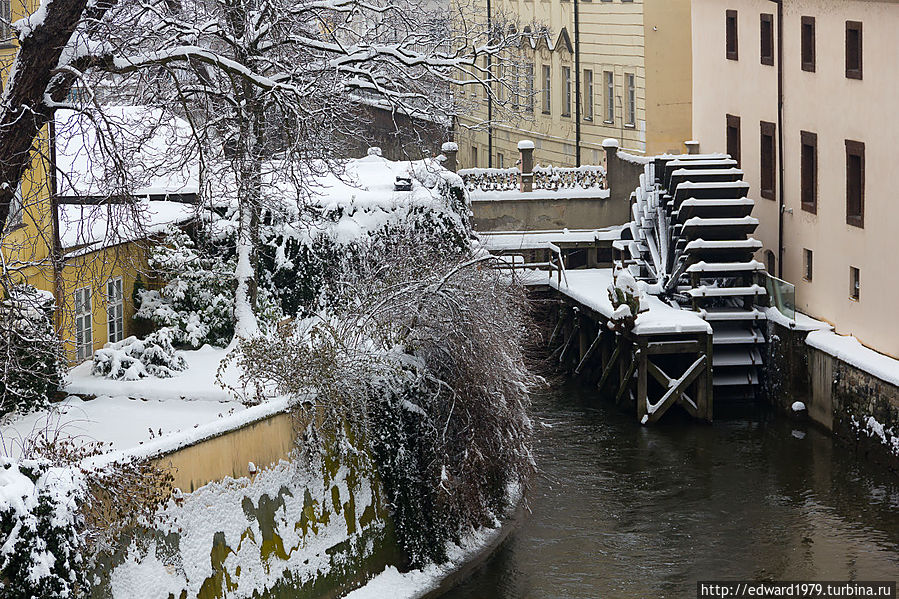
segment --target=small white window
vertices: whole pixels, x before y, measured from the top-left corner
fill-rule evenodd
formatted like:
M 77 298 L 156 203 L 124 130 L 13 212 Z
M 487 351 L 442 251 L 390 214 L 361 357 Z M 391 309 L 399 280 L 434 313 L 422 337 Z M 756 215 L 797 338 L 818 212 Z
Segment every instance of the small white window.
M 571 104 L 571 71 L 570 67 L 562 67 L 562 95 L 563 101 L 562 112 L 562 116 L 570 116 Z
M 498 153 L 497 156 L 497 167 L 501 169 L 504 168 L 504 156 L 502 153 Z
M 636 121 L 636 101 L 635 78 L 635 74 L 626 74 L 627 94 L 627 125 L 634 126 Z
M 615 112 L 614 103 L 615 99 L 614 80 L 614 73 L 611 71 L 604 71 L 605 78 L 606 92 L 606 116 L 605 121 L 609 123 L 613 123 L 615 118 Z
M 528 63 L 525 68 L 526 72 L 526 88 L 527 92 L 526 105 L 526 112 L 533 115 L 535 104 L 535 68 L 533 63 Z
M 584 96 L 583 100 L 584 104 L 584 116 L 585 120 L 593 120 L 593 71 L 587 68 L 584 72 Z
M 21 182 L 20 182 L 14 195 L 10 202 L 8 215 L 6 221 L 6 225 L 3 230 L 8 231 L 17 226 L 22 224 L 24 208 L 23 203 Z
M 0 0 L 0 42 L 9 42 L 13 36 L 11 26 L 12 19 L 11 8 L 11 0 Z
M 92 312 L 91 289 L 88 287 L 75 290 L 75 307 L 76 351 L 77 358 L 80 362 L 91 357 L 93 353 L 92 324 Z
M 551 65 L 543 65 L 543 113 L 549 114 L 551 111 Z
M 108 341 L 114 343 L 123 340 L 124 310 L 122 278 L 110 279 L 107 283 L 107 309 L 108 331 Z

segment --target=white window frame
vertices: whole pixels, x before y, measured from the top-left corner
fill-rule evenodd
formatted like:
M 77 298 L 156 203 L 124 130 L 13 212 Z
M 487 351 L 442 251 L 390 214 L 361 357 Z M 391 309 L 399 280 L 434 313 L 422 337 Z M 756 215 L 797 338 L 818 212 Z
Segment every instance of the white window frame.
M 108 279 L 106 286 L 107 314 L 107 324 L 108 342 L 113 343 L 120 341 L 124 338 L 124 306 L 123 281 L 121 277 Z
M 594 94 L 593 85 L 593 69 L 584 69 L 584 120 L 592 121 L 594 116 L 593 109 L 593 92 Z
M 626 126 L 636 126 L 636 99 L 635 74 L 631 73 L 625 74 L 627 99 L 626 110 Z
M 551 98 L 552 74 L 551 65 L 547 64 L 543 66 L 543 106 L 542 111 L 547 114 L 551 114 Z
M 17 187 L 16 192 L 10 202 L 8 214 L 6 220 L 6 224 L 3 228 L 3 231 L 9 231 L 23 223 L 24 205 L 22 194 L 22 186 L 20 181 Z
M 525 104 L 526 112 L 529 114 L 533 114 L 535 110 L 535 66 L 532 62 L 525 65 L 526 77 L 526 84 L 527 96 Z
M 11 4 L 11 0 L 0 0 L 0 44 L 9 44 L 13 38 L 13 34 L 11 26 L 12 19 Z
M 563 88 L 562 93 L 563 99 L 563 103 L 562 110 L 563 108 L 562 116 L 571 116 L 571 68 L 568 66 L 562 66 L 562 84 Z
M 614 123 L 615 117 L 615 109 L 614 105 L 615 97 L 614 71 L 604 71 L 606 90 L 606 109 L 605 122 L 610 123 Z
M 84 287 L 75 290 L 75 334 L 76 356 L 78 361 L 83 361 L 93 356 L 93 342 L 92 295 L 90 287 Z

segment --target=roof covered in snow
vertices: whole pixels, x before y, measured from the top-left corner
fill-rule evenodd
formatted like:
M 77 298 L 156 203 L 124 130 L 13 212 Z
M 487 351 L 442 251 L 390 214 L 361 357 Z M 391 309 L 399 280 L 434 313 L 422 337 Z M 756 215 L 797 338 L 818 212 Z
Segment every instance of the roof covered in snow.
M 56 111 L 56 158 L 59 194 L 64 197 L 91 197 L 196 195 L 199 190 L 199 162 L 197 158 L 197 147 L 189 123 L 183 119 L 169 115 L 160 109 L 137 106 L 107 106 L 100 112 L 83 113 L 64 110 Z
M 60 204 L 59 209 L 59 225 L 60 241 L 63 249 L 69 250 L 77 248 L 90 251 L 140 239 L 152 234 L 162 232 L 167 226 L 185 222 L 196 216 L 197 206 L 178 202 L 164 201 L 150 201 L 144 199 L 131 203 L 93 204 Z

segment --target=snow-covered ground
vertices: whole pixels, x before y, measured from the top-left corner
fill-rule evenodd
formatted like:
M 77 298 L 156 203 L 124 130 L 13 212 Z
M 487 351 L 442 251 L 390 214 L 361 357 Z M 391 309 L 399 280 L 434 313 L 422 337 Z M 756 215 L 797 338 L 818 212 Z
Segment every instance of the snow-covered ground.
M 169 379 L 147 378 L 136 381 L 118 381 L 92 375 L 90 361 L 71 369 L 65 391 L 71 395 L 63 402 L 54 404 L 49 409 L 8 419 L 0 425 L 3 446 L 0 451 L 13 458 L 21 456 L 24 446 L 38 434 L 56 434 L 79 441 L 108 443 L 105 449 L 110 458 L 122 455 L 156 455 L 179 448 L 266 417 L 285 409 L 288 401 L 282 398 L 249 408 L 216 383 L 216 373 L 228 350 L 206 346 L 198 350 L 183 352 L 190 368 Z M 228 384 L 236 384 L 236 374 L 231 367 L 225 371 L 222 378 Z

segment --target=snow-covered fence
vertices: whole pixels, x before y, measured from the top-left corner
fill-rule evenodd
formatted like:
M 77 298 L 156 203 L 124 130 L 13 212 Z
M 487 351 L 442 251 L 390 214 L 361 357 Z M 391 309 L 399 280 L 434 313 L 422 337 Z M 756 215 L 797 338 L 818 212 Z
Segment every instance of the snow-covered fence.
M 514 167 L 505 169 L 489 169 L 479 168 L 463 169 L 458 172 L 462 179 L 468 191 L 509 191 L 518 190 L 520 185 L 520 173 L 519 169 Z
M 565 168 L 549 166 L 538 166 L 533 169 L 533 189 L 547 191 L 605 189 L 605 169 L 601 166 L 591 166 Z M 471 192 L 510 191 L 518 191 L 520 187 L 521 172 L 517 167 L 501 169 L 490 169 L 480 168 L 462 169 L 458 173 L 462 178 L 467 190 Z
M 584 166 L 573 168 L 561 168 L 536 166 L 534 170 L 534 189 L 550 190 L 555 191 L 562 189 L 604 189 L 605 171 L 602 166 Z

